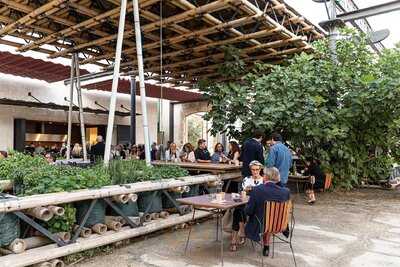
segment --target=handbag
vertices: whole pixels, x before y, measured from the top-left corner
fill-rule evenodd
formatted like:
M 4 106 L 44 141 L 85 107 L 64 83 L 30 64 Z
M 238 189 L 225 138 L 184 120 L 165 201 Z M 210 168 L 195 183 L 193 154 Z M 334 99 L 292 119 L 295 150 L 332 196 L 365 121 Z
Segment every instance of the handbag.
M 224 232 L 230 233 L 232 232 L 233 214 L 233 209 L 230 209 L 226 211 L 222 219 L 222 228 Z

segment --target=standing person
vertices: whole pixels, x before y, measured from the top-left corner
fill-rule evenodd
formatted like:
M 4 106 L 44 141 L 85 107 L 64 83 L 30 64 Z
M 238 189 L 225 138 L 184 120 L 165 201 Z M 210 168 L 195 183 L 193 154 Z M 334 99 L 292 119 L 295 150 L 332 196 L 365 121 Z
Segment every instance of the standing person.
M 211 161 L 214 163 L 224 163 L 228 161 L 228 159 L 226 155 L 225 154 L 224 147 L 221 143 L 217 143 L 214 148 L 214 153 L 211 157 Z
M 192 144 L 190 143 L 185 143 L 183 147 L 180 156 L 182 162 L 189 162 L 194 163 L 196 160 L 194 152 L 194 148 Z
M 151 152 L 150 150 L 151 157 L 151 161 L 153 161 L 157 159 L 158 150 L 156 142 L 153 142 L 151 146 Z
M 314 189 L 319 190 L 324 189 L 325 183 L 325 174 L 322 169 L 320 165 L 320 161 L 312 158 L 313 157 L 307 157 L 305 161 L 306 166 L 304 171 L 304 175 L 307 176 L 311 176 L 311 178 L 313 182 L 306 191 L 306 195 L 308 196 L 308 203 L 310 204 L 314 204 L 316 200 L 314 192 Z
M 176 161 L 174 162 L 180 161 L 180 153 L 178 148 L 177 147 L 176 143 L 171 143 L 168 150 L 167 149 L 165 157 L 167 161 Z
M 241 159 L 243 163 L 242 172 L 242 176 L 245 177 L 251 176 L 251 172 L 249 166 L 249 165 L 252 161 L 256 160 L 260 162 L 264 162 L 263 148 L 261 142 L 263 138 L 264 134 L 262 130 L 256 129 L 253 134 L 253 137 L 245 141 L 242 148 Z
M 97 143 L 91 147 L 91 153 L 90 151 L 91 156 L 91 160 L 94 162 L 101 161 L 104 156 L 105 150 L 105 145 L 103 139 L 103 138 L 100 134 L 96 139 Z
M 290 151 L 282 142 L 282 137 L 279 133 L 274 133 L 271 137 L 271 145 L 266 164 L 268 168 L 275 167 L 279 170 L 280 176 L 281 181 L 280 182 L 281 186 L 286 187 L 288 180 L 289 172 L 292 165 L 292 155 Z
M 198 148 L 194 151 L 196 159 L 197 162 L 202 163 L 210 163 L 211 161 L 211 157 L 209 152 L 207 149 L 207 147 L 206 140 L 202 139 L 199 139 L 198 142 Z
M 230 165 L 231 164 L 235 164 L 233 165 L 239 166 L 240 162 L 240 149 L 239 144 L 235 141 L 230 141 L 229 144 L 229 151 L 228 156 Z
M 130 154 L 130 159 L 137 160 L 139 159 L 138 150 L 137 146 L 136 145 L 132 145 L 131 147 Z
M 81 158 L 82 152 L 82 148 L 79 143 L 75 143 L 73 148 L 71 152 L 72 159 L 73 158 Z

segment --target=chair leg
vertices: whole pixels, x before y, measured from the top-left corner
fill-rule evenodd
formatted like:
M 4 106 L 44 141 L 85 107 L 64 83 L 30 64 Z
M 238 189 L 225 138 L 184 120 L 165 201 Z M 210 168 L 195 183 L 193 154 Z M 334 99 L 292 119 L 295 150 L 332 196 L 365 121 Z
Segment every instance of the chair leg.
M 275 240 L 275 236 L 276 235 L 272 234 L 272 258 L 274 258 L 274 248 Z
M 264 265 L 264 257 L 263 253 L 264 247 L 264 235 L 262 235 L 260 236 L 261 246 L 261 261 L 262 265 L 261 266 L 263 267 Z
M 293 247 L 291 243 L 292 242 L 289 243 L 292 254 L 295 267 L 297 267 L 297 265 L 294 252 Z

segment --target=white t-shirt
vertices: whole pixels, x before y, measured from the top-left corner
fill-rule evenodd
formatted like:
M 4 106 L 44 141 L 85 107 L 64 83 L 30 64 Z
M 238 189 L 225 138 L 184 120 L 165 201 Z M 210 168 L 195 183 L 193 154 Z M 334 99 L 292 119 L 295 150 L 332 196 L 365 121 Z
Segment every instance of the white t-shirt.
M 254 187 L 259 185 L 263 183 L 263 180 L 261 179 L 257 180 L 253 179 L 253 177 L 251 176 L 249 177 L 245 177 L 243 180 L 242 184 L 242 188 L 245 189 L 247 187 Z

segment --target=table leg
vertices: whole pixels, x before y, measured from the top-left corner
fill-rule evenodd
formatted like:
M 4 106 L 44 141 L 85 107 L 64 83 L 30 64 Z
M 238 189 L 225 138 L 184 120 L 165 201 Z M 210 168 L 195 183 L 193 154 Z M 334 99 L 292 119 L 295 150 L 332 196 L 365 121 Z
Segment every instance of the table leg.
M 189 223 L 189 230 L 186 242 L 185 249 L 185 254 L 186 254 L 189 243 L 191 233 L 192 229 L 192 223 Z M 196 208 L 194 206 L 193 208 L 193 213 L 191 222 L 194 222 Z
M 224 265 L 224 255 L 223 251 L 224 247 L 223 236 L 223 227 L 222 220 L 223 216 L 222 211 L 220 211 L 219 215 L 220 221 L 221 219 L 220 224 L 221 237 L 220 235 L 221 241 L 221 266 L 223 267 Z
M 220 224 L 219 218 L 219 214 L 221 213 L 217 213 L 217 217 L 216 232 L 216 241 L 220 240 L 219 239 L 219 222 Z

